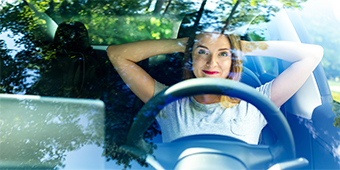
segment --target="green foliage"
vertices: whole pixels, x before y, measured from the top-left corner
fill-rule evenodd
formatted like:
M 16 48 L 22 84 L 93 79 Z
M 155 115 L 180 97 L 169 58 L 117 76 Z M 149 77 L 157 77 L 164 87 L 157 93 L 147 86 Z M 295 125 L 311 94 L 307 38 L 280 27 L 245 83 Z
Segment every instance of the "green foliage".
M 340 102 L 339 102 L 335 100 L 333 102 L 333 110 L 332 108 L 333 112 L 338 116 L 333 120 L 335 121 L 334 126 L 338 127 L 339 129 L 340 127 Z
M 338 127 L 339 129 L 340 127 L 340 92 L 332 91 L 333 103 L 333 107 L 332 109 L 336 116 L 338 116 L 334 119 L 335 123 L 334 121 L 334 126 Z M 332 86 L 339 87 L 340 83 L 339 82 L 329 81 L 329 85 Z
M 334 100 L 338 102 L 340 102 L 340 93 L 338 92 L 332 92 L 333 101 Z
M 11 50 L 7 49 L 6 45 L 3 40 L 0 40 L 0 54 L 1 58 L 0 63 L 0 93 L 18 93 L 23 91 L 28 88 L 28 84 L 23 80 L 28 77 L 26 68 L 21 66 L 23 65 L 20 63 L 21 59 L 17 57 L 12 58 L 10 54 Z
M 294 8 L 301 9 L 301 3 L 306 2 L 308 1 L 306 0 L 279 0 L 279 2 L 281 2 L 284 6 L 286 8 Z
M 92 41 L 91 44 L 119 44 L 134 41 L 141 40 L 150 39 L 171 38 L 172 32 L 173 23 L 169 20 L 164 18 L 162 19 L 151 16 L 119 16 L 117 17 L 112 17 L 105 19 L 106 21 L 95 23 L 92 22 L 88 24 L 90 37 Z M 99 21 L 104 19 L 102 18 L 97 20 Z M 126 30 L 130 30 L 127 34 Z M 106 35 L 110 35 L 109 37 Z
M 122 1 L 89 1 L 86 3 L 82 3 L 79 1 L 72 2 L 64 1 L 58 3 L 54 3 L 53 10 L 51 6 L 45 13 L 50 13 L 53 19 L 59 23 L 67 21 L 78 21 L 86 24 L 90 36 L 91 44 L 117 44 L 139 40 L 148 39 L 170 38 L 172 32 L 173 22 L 178 20 L 176 15 L 170 18 L 166 17 L 162 17 L 162 18 L 151 15 L 151 13 L 147 11 L 147 7 L 143 5 L 143 1 L 128 0 Z M 66 7 L 74 9 L 75 10 L 65 10 Z
M 340 116 L 339 116 L 334 119 L 335 121 L 334 126 L 340 128 Z

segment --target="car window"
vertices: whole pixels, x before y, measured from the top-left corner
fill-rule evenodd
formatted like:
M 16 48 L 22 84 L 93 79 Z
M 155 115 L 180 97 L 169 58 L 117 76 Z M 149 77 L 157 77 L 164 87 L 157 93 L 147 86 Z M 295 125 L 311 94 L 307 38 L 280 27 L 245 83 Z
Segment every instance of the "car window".
M 322 5 L 317 5 L 322 2 L 312 4 L 304 9 L 301 13 L 301 17 L 302 17 L 305 24 L 306 24 L 306 28 L 311 38 L 312 43 L 318 44 L 323 46 L 325 50 L 325 55 L 322 62 L 326 74 L 330 84 L 333 96 L 336 101 L 339 101 L 339 80 L 340 82 L 339 72 L 340 72 L 339 68 L 340 62 L 336 59 L 339 58 L 339 48 L 333 48 L 336 43 L 339 42 L 340 36 L 336 31 L 340 23 L 338 8 L 339 5 L 337 1 L 326 1 L 329 3 Z M 320 15 L 316 15 L 309 11 L 313 10 L 321 10 L 325 12 Z M 318 28 L 317 30 L 315 27 L 317 25 L 323 28 L 323 29 Z M 326 50 L 331 49 L 333 50 Z
M 236 32 L 242 40 L 255 41 L 275 40 L 270 34 L 266 25 L 278 12 L 287 9 L 305 9 L 300 13 L 312 38 L 312 43 L 322 45 L 326 51 L 322 62 L 335 103 L 333 111 L 340 116 L 340 70 L 339 49 L 336 45 L 339 41 L 338 31 L 340 20 L 334 5 L 334 13 L 314 13 L 307 10 L 317 11 L 318 6 L 304 8 L 305 1 L 280 1 L 274 2 L 249 0 L 245 1 L 227 0 L 192 1 L 186 0 L 38 0 L 6 0 L 0 2 L 0 63 L 0 95 L 0 120 L 0 149 L 0 162 L 0 169 L 28 169 L 32 168 L 53 169 L 120 169 L 147 166 L 147 163 L 121 148 L 125 143 L 131 125 L 143 104 L 122 80 L 108 58 L 106 50 L 108 46 L 149 39 L 167 39 L 188 36 L 191 32 L 185 29 L 194 25 L 200 10 L 204 6 L 200 28 L 204 30 L 217 29 L 221 30 L 225 23 L 229 23 L 227 33 Z M 158 81 L 167 85 L 173 85 L 182 78 L 181 58 L 176 53 L 156 56 L 137 63 Z M 261 56 L 248 56 L 243 59 L 243 63 L 249 70 L 256 87 L 278 76 L 281 70 L 280 60 Z M 156 143 L 162 141 L 160 128 L 156 121 L 147 129 L 143 138 L 150 143 L 153 149 L 157 148 Z M 47 104 L 41 98 L 50 102 L 52 98 L 64 99 L 72 105 L 54 105 L 52 110 L 46 109 Z M 11 110 L 3 104 L 10 94 L 14 96 L 17 105 L 12 105 Z M 99 107 L 91 107 L 100 100 L 105 106 L 104 111 Z M 80 107 L 72 102 L 84 101 L 87 107 Z M 290 113 L 284 106 L 285 115 L 295 115 Z M 336 126 L 340 126 L 339 117 L 334 124 Z M 320 23 L 320 18 L 326 18 L 324 23 Z M 236 9 L 232 8 L 240 1 Z
M 335 114 L 340 115 L 339 107 L 340 105 L 340 72 L 339 68 L 340 64 L 339 59 L 338 61 L 340 50 L 333 45 L 339 44 L 340 38 L 340 34 L 336 31 L 340 24 L 340 15 L 338 11 L 339 6 L 339 2 L 330 0 L 326 2 L 319 2 L 311 3 L 303 9 L 300 13 L 307 30 L 311 38 L 311 42 L 317 44 L 321 45 L 324 49 L 324 57 L 322 61 L 323 66 L 326 74 L 333 98 L 334 102 L 333 104 L 334 106 L 333 111 L 334 109 Z M 315 10 L 324 11 L 320 15 L 310 12 Z
M 263 23 L 259 24 L 251 24 L 248 29 L 249 38 L 253 41 L 266 41 L 273 40 L 273 38 L 271 37 L 266 23 Z M 259 59 L 261 63 L 261 68 L 258 68 L 261 70 L 262 74 L 268 74 L 274 77 L 277 77 L 279 74 L 279 69 L 277 59 L 273 58 L 265 57 L 261 56 L 257 56 Z M 256 20 L 252 21 L 255 22 L 256 22 Z

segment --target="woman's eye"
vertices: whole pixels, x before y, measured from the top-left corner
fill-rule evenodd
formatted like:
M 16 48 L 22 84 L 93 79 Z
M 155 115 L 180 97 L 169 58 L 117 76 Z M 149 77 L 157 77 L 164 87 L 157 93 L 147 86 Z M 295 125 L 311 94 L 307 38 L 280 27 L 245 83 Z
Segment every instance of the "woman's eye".
M 231 55 L 231 53 L 227 52 L 224 52 L 220 53 L 220 56 L 226 57 L 230 57 Z
M 198 54 L 206 54 L 208 53 L 204 50 L 200 50 L 199 49 Z

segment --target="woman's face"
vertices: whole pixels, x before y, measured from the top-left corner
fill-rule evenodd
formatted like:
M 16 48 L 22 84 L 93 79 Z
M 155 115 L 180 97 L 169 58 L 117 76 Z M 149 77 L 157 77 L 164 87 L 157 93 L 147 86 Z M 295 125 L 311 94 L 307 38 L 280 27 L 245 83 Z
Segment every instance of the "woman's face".
M 229 74 L 232 61 L 231 45 L 228 39 L 225 35 L 214 33 L 206 33 L 197 35 L 196 40 L 193 47 L 192 57 L 193 65 L 192 63 L 193 71 L 194 75 L 198 78 L 204 77 L 221 78 L 226 78 Z

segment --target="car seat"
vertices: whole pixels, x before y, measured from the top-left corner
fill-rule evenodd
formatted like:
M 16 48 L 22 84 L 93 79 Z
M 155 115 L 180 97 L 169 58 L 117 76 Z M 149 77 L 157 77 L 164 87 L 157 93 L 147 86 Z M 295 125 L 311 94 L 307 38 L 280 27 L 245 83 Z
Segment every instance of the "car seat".
M 55 57 L 53 57 L 52 67 L 59 70 L 52 75 L 58 81 L 59 87 L 58 86 L 59 92 L 63 91 L 61 95 L 64 97 L 73 97 L 92 98 L 99 95 L 92 92 L 98 93 L 98 89 L 100 92 L 100 80 L 103 75 L 101 69 L 101 63 L 98 58 L 98 57 L 91 47 L 89 39 L 87 30 L 84 24 L 80 22 L 62 22 L 58 27 L 56 31 L 54 39 L 50 47 Z

